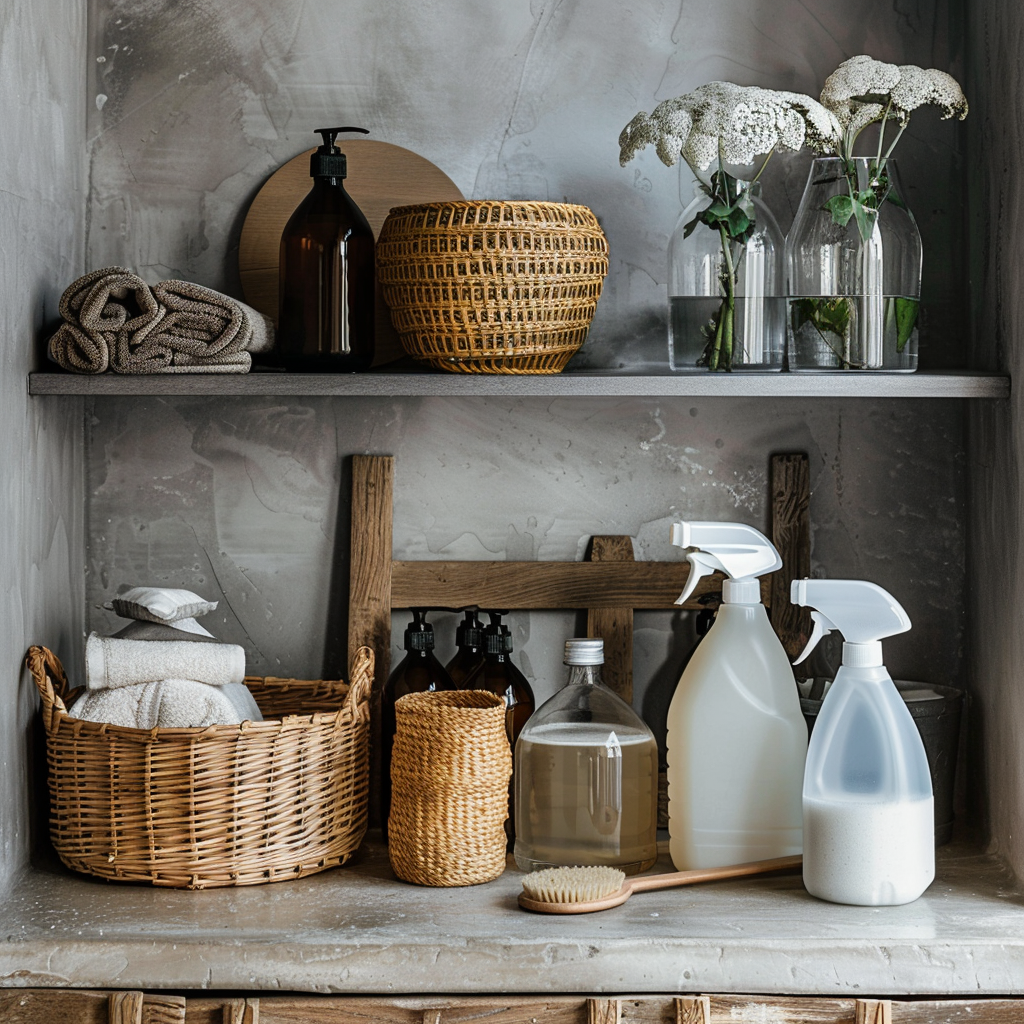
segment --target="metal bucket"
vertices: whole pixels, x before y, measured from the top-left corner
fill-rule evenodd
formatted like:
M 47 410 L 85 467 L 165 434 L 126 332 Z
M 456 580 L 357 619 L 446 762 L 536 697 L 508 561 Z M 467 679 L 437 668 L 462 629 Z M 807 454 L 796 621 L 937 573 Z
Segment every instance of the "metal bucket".
M 963 698 L 963 691 L 955 688 L 920 682 L 896 680 L 895 684 L 905 700 L 921 736 L 930 767 L 934 799 L 936 847 L 951 841 L 953 826 L 953 800 Z M 801 697 L 801 707 L 810 735 L 823 700 Z

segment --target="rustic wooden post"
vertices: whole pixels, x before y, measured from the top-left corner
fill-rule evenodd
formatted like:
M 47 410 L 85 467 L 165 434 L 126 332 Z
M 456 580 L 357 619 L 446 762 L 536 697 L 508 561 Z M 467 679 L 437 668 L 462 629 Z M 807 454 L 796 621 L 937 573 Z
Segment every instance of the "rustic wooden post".
M 588 1024 L 620 1024 L 621 1012 L 621 1001 L 617 999 L 604 999 L 592 998 L 587 1000 Z
M 698 995 L 696 996 L 685 996 L 677 997 L 675 1001 L 676 1015 L 676 1024 L 710 1024 L 711 1019 L 710 1004 L 710 997 L 706 995 Z
M 377 790 L 381 773 L 380 756 L 380 707 L 381 693 L 390 671 L 392 566 L 393 550 L 393 458 L 389 456 L 353 456 L 352 476 L 350 583 L 348 627 L 348 661 L 351 666 L 357 648 L 364 644 L 373 650 L 375 660 L 374 682 L 370 705 L 371 719 L 371 790 L 370 795 L 371 821 L 375 819 L 378 806 Z
M 886 999 L 857 999 L 855 1006 L 855 1024 L 891 1024 L 892 1020 L 891 1001 Z
M 632 605 L 624 605 L 620 607 L 588 608 L 587 636 L 604 639 L 605 663 L 602 674 L 603 682 L 628 703 L 632 703 L 633 688 L 632 665 L 634 611 Z M 590 562 L 634 562 L 633 539 L 628 536 L 593 536 L 590 541 L 587 557 Z
M 119 991 L 110 994 L 108 1002 L 108 1016 L 109 1024 L 142 1024 L 143 1001 L 144 997 L 142 991 Z
M 790 603 L 790 584 L 792 580 L 808 577 L 810 573 L 809 461 L 806 452 L 772 455 L 770 477 L 771 505 L 771 538 L 783 559 L 783 569 L 771 575 L 771 621 L 788 655 L 793 659 L 801 652 L 809 639 L 811 622 L 809 610 Z M 795 672 L 802 677 L 801 666 L 797 666 Z

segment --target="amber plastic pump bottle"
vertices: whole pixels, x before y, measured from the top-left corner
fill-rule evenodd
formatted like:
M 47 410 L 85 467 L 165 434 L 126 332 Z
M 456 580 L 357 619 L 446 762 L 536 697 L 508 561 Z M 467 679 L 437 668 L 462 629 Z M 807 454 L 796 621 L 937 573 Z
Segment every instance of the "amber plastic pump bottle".
M 280 278 L 278 336 L 273 362 L 287 369 L 309 372 L 348 372 L 368 369 L 374 356 L 375 240 L 367 219 L 343 187 L 347 171 L 346 157 L 334 143 L 339 132 L 368 132 L 362 128 L 342 127 L 316 130 L 323 136 L 323 144 L 311 155 L 310 172 L 314 186 L 290 218 L 281 238 L 279 269 Z
M 434 628 L 426 621 L 426 609 L 412 609 L 413 620 L 404 632 L 404 648 L 408 653 L 387 679 L 381 695 L 381 764 L 380 807 L 383 838 L 387 842 L 387 826 L 392 794 L 390 766 L 396 727 L 395 701 L 407 694 L 456 689 L 448 673 L 433 654 L 434 642 Z

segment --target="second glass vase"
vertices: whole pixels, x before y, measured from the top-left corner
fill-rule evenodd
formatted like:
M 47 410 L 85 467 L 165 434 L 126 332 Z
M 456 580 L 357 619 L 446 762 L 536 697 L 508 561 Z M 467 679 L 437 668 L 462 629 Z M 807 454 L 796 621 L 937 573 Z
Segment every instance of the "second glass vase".
M 685 208 L 670 239 L 668 272 L 669 312 L 669 364 L 673 372 L 704 372 L 708 370 L 773 371 L 782 370 L 785 344 L 785 299 L 783 287 L 783 236 L 773 215 L 760 198 L 760 184 L 730 178 L 734 200 L 743 189 L 748 189 L 755 213 L 753 234 L 743 243 L 729 240 L 724 232 L 699 222 L 687 231 L 697 215 L 711 204 L 711 199 L 694 179 L 692 170 L 683 162 L 680 181 L 681 195 L 693 188 L 693 199 Z
M 788 342 L 789 369 L 795 371 L 871 371 L 914 372 L 918 364 L 918 315 L 920 294 L 922 247 L 916 223 L 904 200 L 895 160 L 888 160 L 881 175 L 869 157 L 848 161 L 832 157 L 815 159 L 786 246 L 789 303 Z M 837 202 L 871 190 L 883 196 L 876 214 L 859 226 L 857 216 L 850 215 L 845 224 L 839 224 L 833 212 Z

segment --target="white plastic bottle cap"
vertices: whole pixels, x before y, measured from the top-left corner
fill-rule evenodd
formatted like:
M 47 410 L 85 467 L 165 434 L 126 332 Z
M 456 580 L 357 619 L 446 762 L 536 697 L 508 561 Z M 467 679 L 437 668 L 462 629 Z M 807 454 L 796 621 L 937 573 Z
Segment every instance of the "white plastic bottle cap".
M 565 643 L 564 665 L 600 665 L 604 663 L 603 639 L 591 639 L 569 639 Z
M 761 587 L 757 578 L 734 579 L 727 579 L 723 581 L 722 592 L 724 602 L 732 604 L 757 604 L 761 602 Z

